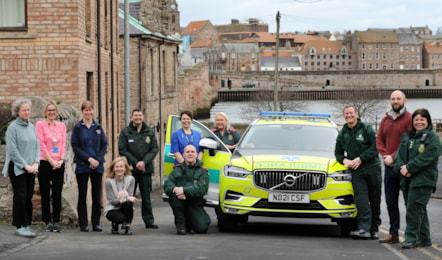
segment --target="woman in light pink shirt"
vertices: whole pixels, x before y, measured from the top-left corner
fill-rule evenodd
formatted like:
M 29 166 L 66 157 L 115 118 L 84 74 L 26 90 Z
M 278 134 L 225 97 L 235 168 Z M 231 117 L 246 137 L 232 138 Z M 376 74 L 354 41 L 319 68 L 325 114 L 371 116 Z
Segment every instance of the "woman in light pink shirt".
M 66 125 L 62 122 L 57 122 L 56 118 L 58 114 L 58 106 L 52 101 L 46 105 L 44 113 L 46 119 L 36 123 L 36 130 L 40 145 L 40 163 L 38 177 L 41 196 L 41 201 L 42 219 L 46 224 L 46 231 L 51 232 L 59 232 L 61 231 L 59 223 L 60 219 L 62 196 L 61 196 L 64 180 L 64 172 L 65 166 L 64 161 L 66 141 Z M 52 215 L 50 205 L 51 197 L 52 193 Z

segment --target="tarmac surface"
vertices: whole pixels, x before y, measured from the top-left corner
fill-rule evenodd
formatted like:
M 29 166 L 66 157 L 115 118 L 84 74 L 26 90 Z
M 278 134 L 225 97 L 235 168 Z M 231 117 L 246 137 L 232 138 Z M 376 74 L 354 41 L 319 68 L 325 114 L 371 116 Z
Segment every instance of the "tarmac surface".
M 22 250 L 28 247 L 38 243 L 47 238 L 50 233 L 45 231 L 45 227 L 43 223 L 33 223 L 30 228 L 36 233 L 36 237 L 31 238 L 23 237 L 15 235 L 15 227 L 10 223 L 0 223 L 0 258 L 10 255 L 14 253 Z M 154 208 L 160 205 L 163 207 L 166 205 L 169 207 L 167 203 L 163 201 L 161 196 L 162 192 L 162 188 L 158 188 L 153 191 L 151 195 L 152 204 Z M 108 223 L 109 221 L 102 215 L 101 221 L 101 225 L 103 228 L 103 232 L 109 233 Z M 140 216 L 139 218 L 139 210 L 140 206 L 138 201 L 138 205 L 135 205 L 138 214 L 134 217 L 134 225 L 141 225 L 142 221 Z M 79 232 L 78 228 L 74 229 L 73 228 L 67 229 L 64 231 L 70 231 L 74 230 Z M 70 232 L 63 232 L 64 229 L 62 225 L 62 234 Z M 91 232 L 93 227 L 90 227 Z M 89 207 L 89 211 L 90 211 L 90 204 Z

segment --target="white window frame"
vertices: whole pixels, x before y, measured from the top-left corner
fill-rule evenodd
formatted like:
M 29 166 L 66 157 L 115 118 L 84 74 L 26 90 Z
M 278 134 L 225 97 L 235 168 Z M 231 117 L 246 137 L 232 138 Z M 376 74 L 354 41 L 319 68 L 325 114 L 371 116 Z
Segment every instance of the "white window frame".
M 26 12 L 27 0 L 0 0 L 0 31 L 27 30 L 27 16 Z

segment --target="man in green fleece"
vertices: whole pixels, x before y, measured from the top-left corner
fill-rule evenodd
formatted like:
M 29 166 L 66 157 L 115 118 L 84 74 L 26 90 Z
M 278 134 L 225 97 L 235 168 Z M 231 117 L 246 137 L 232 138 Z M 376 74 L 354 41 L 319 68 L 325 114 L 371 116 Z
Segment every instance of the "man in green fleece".
M 178 235 L 184 235 L 192 230 L 193 230 L 197 233 L 206 233 L 211 222 L 210 218 L 204 209 L 204 195 L 208 192 L 209 180 L 208 169 L 201 167 L 202 162 L 197 159 L 196 147 L 190 144 L 184 148 L 183 156 L 185 161 L 181 164 L 176 166 L 169 176 L 164 185 L 164 191 L 169 197 L 169 203 L 173 211 L 175 218 L 175 223 Z
M 338 161 L 351 170 L 353 187 L 355 194 L 355 202 L 358 212 L 357 218 L 358 226 L 357 230 L 350 232 L 351 238 L 356 239 L 379 239 L 378 230 L 381 223 L 380 214 L 381 192 L 381 182 L 382 182 L 380 161 L 376 147 L 376 138 L 374 130 L 371 126 L 360 121 L 358 114 L 354 105 L 348 105 L 343 108 L 343 113 L 346 123 L 339 133 L 336 141 L 335 152 L 335 156 Z
M 154 219 L 150 195 L 152 190 L 152 175 L 154 171 L 153 161 L 158 152 L 158 146 L 155 132 L 144 123 L 144 116 L 142 111 L 136 108 L 132 112 L 131 117 L 131 121 L 128 126 L 121 131 L 119 138 L 118 146 L 120 155 L 126 157 L 128 162 L 132 167 L 132 173 L 136 181 L 136 185 L 139 185 L 140 193 L 142 198 L 141 209 L 142 218 L 145 224 L 145 228 L 157 229 L 159 227 L 154 223 Z

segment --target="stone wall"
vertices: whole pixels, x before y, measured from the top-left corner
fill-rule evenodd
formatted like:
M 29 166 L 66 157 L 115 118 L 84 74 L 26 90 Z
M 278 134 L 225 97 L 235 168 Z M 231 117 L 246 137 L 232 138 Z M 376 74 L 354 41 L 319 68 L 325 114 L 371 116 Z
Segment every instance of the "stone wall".
M 306 90 L 313 89 L 318 89 L 329 86 L 348 88 L 346 87 L 395 88 L 412 88 L 442 86 L 442 69 L 424 69 L 422 70 L 379 70 L 363 71 L 359 70 L 349 71 L 296 71 L 298 72 L 282 71 L 279 74 L 279 86 L 298 86 Z M 232 83 L 232 88 L 241 88 L 245 83 L 252 82 L 257 82 L 261 88 L 271 88 L 274 84 L 275 72 L 268 72 L 261 71 L 257 72 L 243 72 L 219 73 L 211 73 L 211 85 L 221 87 L 221 79 L 226 82 L 229 78 Z

